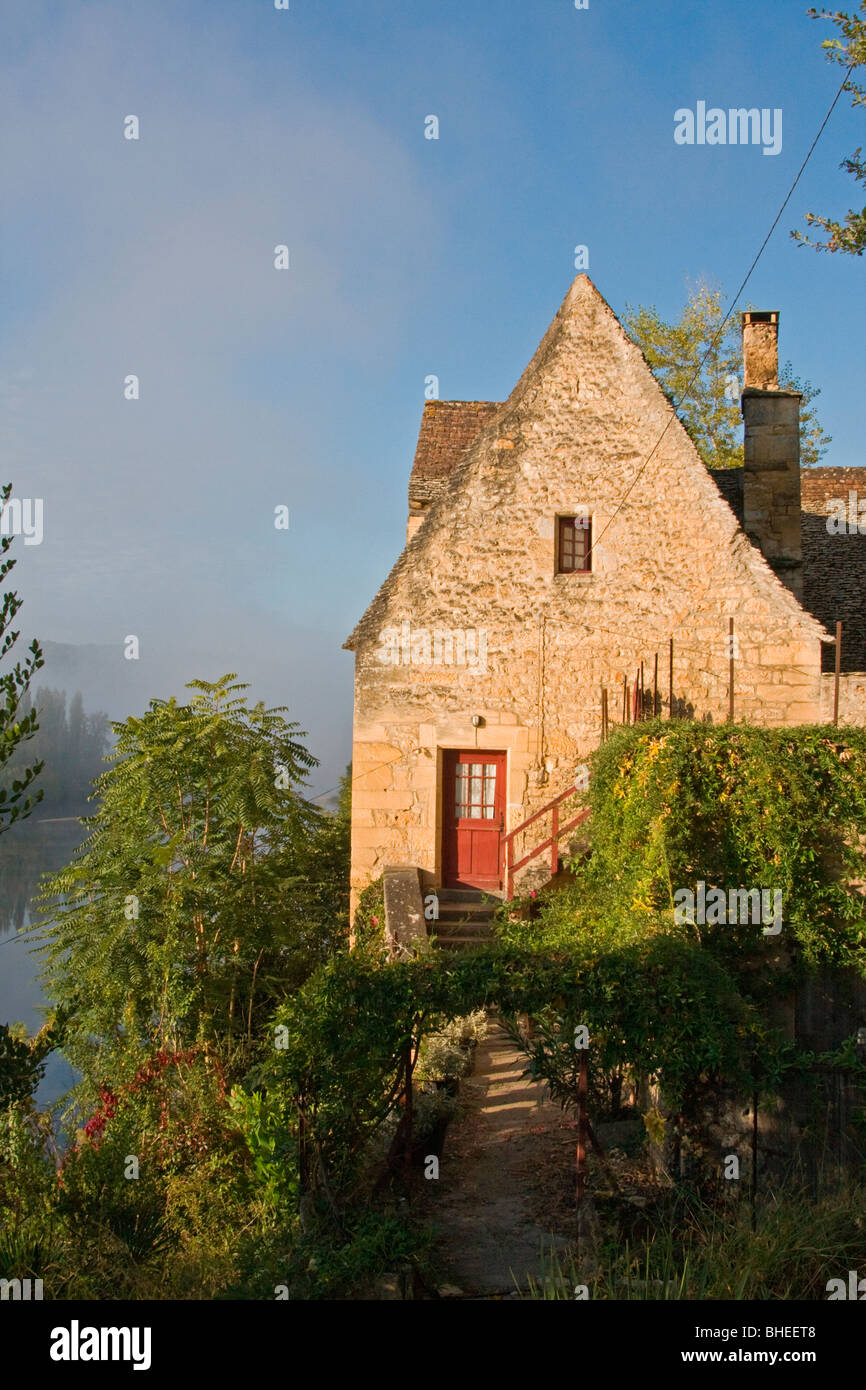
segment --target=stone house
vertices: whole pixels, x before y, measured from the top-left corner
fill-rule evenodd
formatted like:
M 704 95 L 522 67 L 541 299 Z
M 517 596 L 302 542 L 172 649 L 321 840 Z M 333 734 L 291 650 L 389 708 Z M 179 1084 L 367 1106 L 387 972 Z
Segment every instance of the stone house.
M 743 315 L 745 466 L 740 470 L 708 471 L 650 369 L 588 276 L 579 274 L 522 376 L 505 402 L 428 401 L 410 478 L 406 547 L 345 645 L 355 653 L 352 831 L 352 899 L 390 864 L 415 865 L 437 886 L 504 890 L 504 837 L 575 782 L 576 771 L 601 737 L 603 688 L 612 724 L 634 707 L 634 687 L 643 662 L 645 708 L 652 704 L 657 659 L 660 710 L 716 721 L 728 718 L 732 653 L 735 718 L 772 725 L 795 725 L 832 719 L 836 620 L 843 621 L 840 719 L 866 723 L 866 534 L 829 534 L 826 504 L 856 488 L 858 470 L 799 470 L 799 393 L 779 389 L 777 374 L 778 313 Z M 514 840 L 515 859 L 552 833 L 544 816 Z

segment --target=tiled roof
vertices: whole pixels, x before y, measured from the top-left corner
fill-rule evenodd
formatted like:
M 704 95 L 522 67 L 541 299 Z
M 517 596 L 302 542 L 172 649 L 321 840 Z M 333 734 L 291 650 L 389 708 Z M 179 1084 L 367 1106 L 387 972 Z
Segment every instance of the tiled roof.
M 842 621 L 842 671 L 866 671 L 866 534 L 830 534 L 827 529 L 827 502 L 841 498 L 847 505 L 849 491 L 857 492 L 858 500 L 866 500 L 866 468 L 803 468 L 801 474 L 804 607 L 834 635 L 836 621 Z M 709 470 L 720 492 L 742 525 L 743 509 L 743 469 Z M 828 671 L 834 669 L 836 647 L 825 644 L 823 648 L 823 668 Z
M 721 495 L 728 504 L 741 525 L 743 518 L 743 468 L 731 468 L 729 469 L 709 469 L 710 474 L 716 484 Z
M 827 530 L 827 501 L 841 498 L 847 505 L 849 489 L 856 491 L 860 500 L 866 500 L 866 468 L 822 468 L 802 469 L 801 480 L 803 521 L 804 605 L 834 634 L 837 619 L 843 623 L 841 667 L 843 671 L 866 671 L 866 534 L 830 534 Z M 824 647 L 824 669 L 833 670 L 835 661 L 835 647 Z
M 481 430 L 498 408 L 499 403 L 489 402 L 437 401 L 425 402 L 417 446 L 409 483 L 409 501 L 426 505 L 436 496 L 445 480 L 453 471 Z

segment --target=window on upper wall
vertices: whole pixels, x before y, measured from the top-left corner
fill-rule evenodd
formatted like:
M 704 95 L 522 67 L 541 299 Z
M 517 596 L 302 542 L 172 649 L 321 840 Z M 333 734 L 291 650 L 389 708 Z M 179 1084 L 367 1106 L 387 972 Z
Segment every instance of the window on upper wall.
M 561 516 L 557 518 L 557 544 L 556 573 L 591 573 L 592 533 L 591 519 L 588 513 L 575 516 Z

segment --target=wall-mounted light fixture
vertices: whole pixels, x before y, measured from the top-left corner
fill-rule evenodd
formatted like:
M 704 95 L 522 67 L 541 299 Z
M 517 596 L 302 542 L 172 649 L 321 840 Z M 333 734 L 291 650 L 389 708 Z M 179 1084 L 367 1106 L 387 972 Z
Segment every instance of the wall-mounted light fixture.
M 476 728 L 483 726 L 485 721 L 482 716 L 478 715 L 473 715 L 471 719 L 472 726 Z

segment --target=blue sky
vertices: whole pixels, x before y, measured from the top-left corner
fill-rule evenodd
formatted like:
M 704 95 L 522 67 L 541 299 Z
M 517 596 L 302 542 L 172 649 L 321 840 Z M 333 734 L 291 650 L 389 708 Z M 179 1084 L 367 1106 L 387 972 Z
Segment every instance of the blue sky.
M 20 496 L 45 498 L 45 536 L 41 546 L 16 545 L 23 632 L 45 640 L 115 646 L 122 691 L 124 636 L 141 637 L 139 679 L 153 696 L 179 692 L 185 680 L 238 670 L 269 703 L 287 703 L 323 762 L 314 789 L 330 786 L 349 757 L 352 657 L 340 647 L 403 544 L 408 477 L 428 373 L 438 375 L 442 398 L 502 399 L 524 368 L 574 276 L 573 246 L 588 245 L 591 277 L 615 310 L 653 302 L 666 317 L 679 314 L 689 283 L 705 277 L 732 294 L 769 227 L 842 77 L 819 48 L 834 26 L 807 18 L 805 0 L 743 0 L 695 5 L 592 0 L 584 12 L 567 0 L 419 4 L 294 0 L 286 13 L 267 0 L 151 0 L 139 5 L 1 0 L 0 113 L 4 217 L 0 245 L 0 472 Z M 781 312 L 781 356 L 822 390 L 818 409 L 833 442 L 825 464 L 864 465 L 864 261 L 799 250 L 787 235 L 809 209 L 839 216 L 857 202 L 857 185 L 837 167 L 864 139 L 864 116 L 843 97 L 747 290 L 750 300 Z M 754 147 L 676 146 L 673 111 L 697 104 L 783 109 L 783 148 L 775 158 Z M 273 246 L 290 246 L 291 270 L 273 270 Z M 140 375 L 141 400 L 122 399 L 126 374 Z M 273 508 L 290 507 L 290 531 L 273 530 Z M 123 118 L 140 118 L 141 140 L 123 140 Z M 424 139 L 424 118 L 439 116 L 439 140 Z

